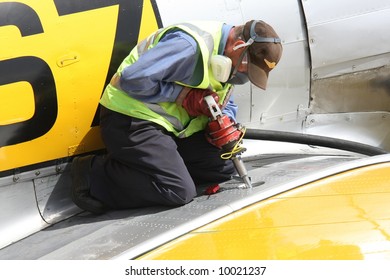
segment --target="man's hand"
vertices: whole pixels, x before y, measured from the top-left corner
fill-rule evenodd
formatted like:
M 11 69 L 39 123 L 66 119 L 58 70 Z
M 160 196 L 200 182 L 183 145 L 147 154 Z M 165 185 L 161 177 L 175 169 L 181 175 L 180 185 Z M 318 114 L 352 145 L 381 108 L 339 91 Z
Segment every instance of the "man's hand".
M 214 92 L 210 90 L 206 89 L 199 89 L 193 88 L 188 91 L 187 92 L 183 100 L 181 105 L 185 108 L 189 115 L 194 117 L 197 116 L 203 115 L 211 117 L 212 116 L 207 104 L 204 99 L 205 96 L 207 96 L 211 95 L 215 100 L 218 105 L 219 98 L 218 95 Z

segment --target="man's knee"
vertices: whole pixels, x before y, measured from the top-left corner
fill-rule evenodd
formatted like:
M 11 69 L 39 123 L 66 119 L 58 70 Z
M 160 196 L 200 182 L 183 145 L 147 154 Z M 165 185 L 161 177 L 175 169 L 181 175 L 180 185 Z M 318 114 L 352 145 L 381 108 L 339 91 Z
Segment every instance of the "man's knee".
M 196 189 L 194 183 L 190 186 L 185 187 L 169 186 L 163 186 L 159 184 L 156 184 L 157 186 L 158 191 L 165 199 L 168 205 L 177 206 L 181 206 L 186 204 L 192 201 L 193 199 L 197 194 Z

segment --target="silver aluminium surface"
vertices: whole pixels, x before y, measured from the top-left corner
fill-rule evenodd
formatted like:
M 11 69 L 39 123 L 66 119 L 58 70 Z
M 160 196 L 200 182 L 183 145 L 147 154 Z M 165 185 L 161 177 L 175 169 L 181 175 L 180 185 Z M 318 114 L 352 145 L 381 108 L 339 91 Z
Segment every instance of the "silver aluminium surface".
M 333 174 L 363 166 L 390 160 L 389 155 L 370 157 L 361 157 L 353 155 L 306 155 L 300 154 L 255 156 L 245 161 L 254 186 L 253 190 L 241 188 L 242 183 L 236 179 L 221 184 L 221 192 L 210 196 L 202 194 L 203 188 L 199 188 L 199 195 L 190 203 L 179 208 L 154 207 L 121 211 L 112 211 L 100 216 L 96 216 L 83 212 L 47 228 L 0 250 L 0 259 L 132 259 L 184 234 L 259 201 L 288 190 Z

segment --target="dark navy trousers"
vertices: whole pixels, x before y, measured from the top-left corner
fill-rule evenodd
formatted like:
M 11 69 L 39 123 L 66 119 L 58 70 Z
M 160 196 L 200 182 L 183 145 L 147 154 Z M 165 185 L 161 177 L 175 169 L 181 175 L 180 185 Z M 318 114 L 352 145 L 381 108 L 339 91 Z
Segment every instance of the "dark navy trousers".
M 100 200 L 113 209 L 124 209 L 158 205 L 175 206 L 183 205 L 189 202 L 197 195 L 196 186 L 220 183 L 229 179 L 235 172 L 234 166 L 230 160 L 224 160 L 220 158 L 220 150 L 208 143 L 203 131 L 186 138 L 180 139 L 169 133 L 162 127 L 152 122 L 130 117 L 122 114 L 117 113 L 102 107 L 100 117 L 101 134 L 107 150 L 107 154 L 103 156 L 96 156 L 91 165 L 90 175 L 91 195 Z

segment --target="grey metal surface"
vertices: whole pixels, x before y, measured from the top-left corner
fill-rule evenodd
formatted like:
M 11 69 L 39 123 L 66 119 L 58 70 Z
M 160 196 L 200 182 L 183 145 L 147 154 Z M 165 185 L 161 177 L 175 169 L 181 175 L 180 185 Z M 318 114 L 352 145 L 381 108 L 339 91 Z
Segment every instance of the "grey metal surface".
M 63 220 L 82 211 L 74 205 L 70 198 L 70 180 L 68 166 L 67 162 L 53 166 L 34 170 L 0 178 L 0 248 L 8 245 L 47 227 L 51 224 Z
M 386 0 L 356 1 L 355 2 L 334 0 L 326 1 L 304 0 L 302 3 L 307 23 L 312 61 L 313 77 L 318 78 L 323 78 L 328 77 L 376 68 L 384 65 L 389 64 L 390 46 L 390 38 L 388 35 L 390 23 L 390 2 Z
M 236 86 L 233 94 L 240 109 L 238 113 L 238 120 L 249 127 L 259 127 L 264 128 L 271 127 L 275 129 L 283 127 L 290 131 L 301 131 L 302 116 L 296 114 L 297 108 L 304 110 L 308 108 L 310 95 L 310 64 L 304 18 L 299 1 L 293 0 L 276 0 L 272 1 L 262 0 L 220 0 L 216 1 L 202 0 L 197 1 L 189 0 L 175 1 L 157 0 L 158 5 L 163 25 L 167 25 L 179 22 L 195 20 L 219 20 L 231 24 L 237 25 L 253 19 L 261 19 L 271 24 L 275 29 L 282 40 L 283 50 L 283 56 L 277 67 L 270 74 L 266 91 L 259 89 L 248 83 L 241 86 Z
M 388 123 L 388 115 L 390 111 L 390 86 L 389 82 L 390 68 L 390 37 L 388 36 L 390 23 L 390 0 L 355 1 L 351 6 L 351 2 L 334 0 L 322 2 L 311 0 L 301 1 L 307 24 L 308 39 L 311 57 L 311 85 L 309 114 L 304 123 L 303 131 L 311 134 L 326 135 L 377 146 L 390 150 L 390 133 Z
M 252 19 L 261 19 L 270 23 L 275 29 L 282 40 L 283 50 L 283 55 L 278 65 L 270 74 L 266 91 L 259 89 L 252 85 L 251 90 L 251 117 L 248 126 L 255 127 L 259 127 L 264 129 L 270 127 L 283 127 L 290 131 L 299 131 L 300 127 L 299 123 L 300 119 L 296 113 L 298 107 L 303 108 L 308 108 L 309 104 L 310 88 L 310 65 L 307 40 L 304 21 L 304 16 L 301 9 L 299 1 L 287 1 L 283 0 L 269 1 L 247 0 L 239 2 L 243 11 L 244 21 Z M 241 119 L 241 115 L 239 115 L 240 121 L 246 123 L 247 119 Z M 285 127 L 286 122 L 290 124 Z
M 46 223 L 52 224 L 74 215 L 80 212 L 80 209 L 74 206 L 71 200 L 70 195 L 70 191 L 71 179 L 69 175 L 69 170 L 65 169 L 67 170 L 64 172 L 49 176 L 36 179 L 34 179 L 34 183 L 35 189 L 38 208 L 40 213 L 42 217 Z
M 311 93 L 313 100 L 310 107 L 312 113 L 325 113 L 364 112 L 390 111 L 390 83 L 389 79 L 390 73 L 390 66 L 387 66 L 356 73 L 347 74 L 335 77 L 314 80 Z M 388 57 L 390 62 L 390 53 Z
M 313 114 L 307 117 L 304 126 L 304 131 L 309 134 L 320 135 L 342 139 L 352 139 L 358 142 L 385 149 L 385 150 L 390 151 L 390 112 L 359 112 L 355 113 L 344 113 L 322 114 Z M 367 133 L 368 130 L 371 133 Z
M 0 186 L 0 233 L 0 248 L 1 248 L 41 229 L 47 225 L 42 219 L 36 205 L 35 194 L 32 181 L 23 182 Z M 3 178 L 2 181 L 8 181 Z
M 252 190 L 236 188 L 243 183 L 234 180 L 221 184 L 222 191 L 212 196 L 201 195 L 202 189 L 200 195 L 190 203 L 182 207 L 172 209 L 163 207 L 159 207 L 110 212 L 104 215 L 98 216 L 83 213 L 49 227 L 14 244 L 0 250 L 0 259 L 89 259 L 134 258 L 164 243 L 190 231 L 251 204 L 276 194 L 342 171 L 379 162 L 390 161 L 390 155 L 367 158 L 351 155 L 347 156 L 317 155 L 273 155 L 254 157 L 247 165 L 253 183 L 258 186 Z

